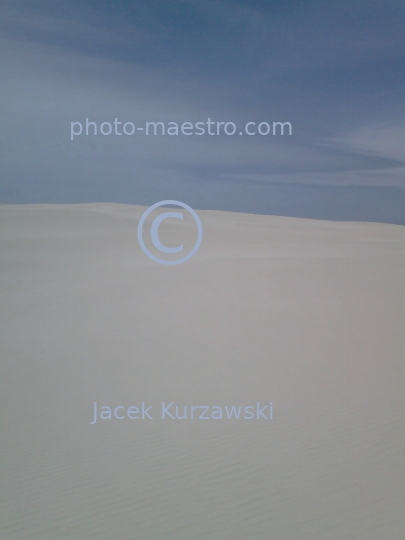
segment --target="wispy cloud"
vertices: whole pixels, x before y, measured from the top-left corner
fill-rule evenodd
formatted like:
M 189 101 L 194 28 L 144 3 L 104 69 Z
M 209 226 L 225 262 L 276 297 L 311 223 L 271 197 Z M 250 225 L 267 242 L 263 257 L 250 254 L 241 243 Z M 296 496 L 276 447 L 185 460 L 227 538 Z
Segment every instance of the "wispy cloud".
M 117 200 L 148 204 L 171 192 L 188 194 L 198 206 L 214 204 L 209 191 L 216 193 L 215 206 L 228 208 L 227 191 L 231 185 L 244 185 L 242 200 L 234 203 L 255 212 L 256 184 L 342 187 L 347 186 L 405 189 L 403 73 L 399 68 L 405 53 L 405 5 L 392 1 L 355 2 L 277 2 L 216 0 L 115 2 L 39 1 L 18 0 L 1 4 L 0 13 L 2 79 L 0 83 L 3 122 L 2 145 L 3 180 L 0 184 L 2 199 L 8 202 Z M 290 121 L 293 125 L 293 137 L 284 139 L 219 137 L 214 141 L 204 138 L 122 140 L 115 138 L 70 141 L 70 121 L 81 121 L 88 117 L 97 121 L 119 118 L 137 121 L 203 121 L 210 117 L 218 121 Z

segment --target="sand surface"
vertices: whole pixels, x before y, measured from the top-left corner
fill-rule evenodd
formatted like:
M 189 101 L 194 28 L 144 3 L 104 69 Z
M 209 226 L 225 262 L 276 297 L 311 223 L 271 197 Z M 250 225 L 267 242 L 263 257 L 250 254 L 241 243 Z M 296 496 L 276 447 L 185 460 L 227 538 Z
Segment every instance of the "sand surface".
M 402 540 L 405 536 L 405 389 L 405 227 L 365 223 L 343 223 L 207 211 L 198 211 L 205 232 L 201 248 L 189 262 L 172 267 L 156 264 L 145 256 L 137 242 L 136 227 L 144 208 L 117 204 L 0 206 L 1 291 L 0 382 L 1 438 L 0 537 L 9 540 L 135 540 Z M 162 400 L 184 406 L 273 404 L 273 420 L 162 420 L 157 413 Z M 95 400 L 101 407 L 154 405 L 154 420 L 99 420 L 91 426 Z M 162 238 L 170 238 L 169 220 L 161 224 Z M 185 224 L 185 243 L 193 236 L 192 225 Z

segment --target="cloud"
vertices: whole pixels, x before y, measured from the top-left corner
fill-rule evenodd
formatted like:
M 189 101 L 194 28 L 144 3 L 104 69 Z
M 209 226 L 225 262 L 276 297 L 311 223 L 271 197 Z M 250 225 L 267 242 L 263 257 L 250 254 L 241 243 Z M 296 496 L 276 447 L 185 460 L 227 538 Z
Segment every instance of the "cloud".
M 404 9 L 399 2 L 370 2 L 366 10 L 363 2 L 319 2 L 201 1 L 135 2 L 41 2 L 16 0 L 2 5 L 0 12 L 2 36 L 0 97 L 3 109 L 2 156 L 4 178 L 0 185 L 0 195 L 5 202 L 82 202 L 105 200 L 149 204 L 174 192 L 191 197 L 194 205 L 229 208 L 229 190 L 233 184 L 241 200 L 231 197 L 235 208 L 262 211 L 257 185 L 322 186 L 342 189 L 349 186 L 405 189 L 404 167 L 402 86 L 404 81 L 397 68 L 405 50 L 403 31 Z M 121 119 L 138 123 L 148 121 L 231 121 L 243 126 L 248 121 L 290 121 L 293 126 L 293 137 L 280 139 L 235 137 L 159 139 L 84 138 L 70 141 L 70 121 L 83 121 L 87 117 L 98 122 Z

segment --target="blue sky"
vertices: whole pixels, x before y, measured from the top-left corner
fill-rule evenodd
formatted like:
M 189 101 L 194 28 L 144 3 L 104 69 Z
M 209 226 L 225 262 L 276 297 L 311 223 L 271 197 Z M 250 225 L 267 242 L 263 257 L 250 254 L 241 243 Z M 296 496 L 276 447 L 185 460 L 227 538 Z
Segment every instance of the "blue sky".
M 43 1 L 13 0 L 0 4 L 0 55 L 1 158 L 0 203 L 62 203 L 108 201 L 150 205 L 162 199 L 177 199 L 195 207 L 329 219 L 380 221 L 405 224 L 405 129 L 404 125 L 405 51 L 405 5 L 404 1 L 275 1 L 247 0 Z M 117 118 L 139 124 L 146 121 L 233 121 L 239 126 L 249 121 L 290 121 L 294 129 L 291 137 L 120 137 L 70 138 L 70 121 L 83 122 L 86 117 L 99 123 Z

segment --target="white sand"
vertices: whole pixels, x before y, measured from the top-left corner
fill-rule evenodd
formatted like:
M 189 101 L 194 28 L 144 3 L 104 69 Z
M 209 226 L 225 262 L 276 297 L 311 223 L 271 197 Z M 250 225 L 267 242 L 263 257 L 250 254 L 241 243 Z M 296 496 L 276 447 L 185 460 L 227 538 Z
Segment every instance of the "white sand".
M 0 206 L 1 274 L 1 423 L 0 456 L 2 468 L 0 537 L 9 540 L 51 539 L 144 540 L 402 540 L 405 536 L 404 360 L 405 356 L 405 227 L 377 224 L 328 222 L 205 211 L 199 212 L 204 228 L 203 244 L 197 254 L 185 264 L 171 267 L 155 264 L 142 253 L 136 238 L 137 222 L 145 208 L 111 204 L 61 206 Z M 156 413 L 162 400 L 182 405 L 245 405 L 273 401 L 273 421 L 107 420 L 91 425 L 94 401 L 108 406 L 154 404 Z

